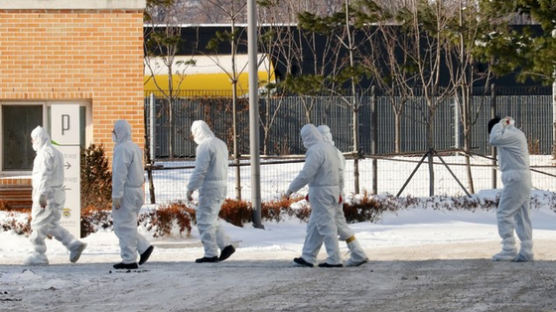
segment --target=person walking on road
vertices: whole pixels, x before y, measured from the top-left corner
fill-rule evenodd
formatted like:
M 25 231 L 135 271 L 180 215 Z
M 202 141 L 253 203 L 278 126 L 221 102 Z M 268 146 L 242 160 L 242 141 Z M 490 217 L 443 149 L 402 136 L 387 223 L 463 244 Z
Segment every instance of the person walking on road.
M 343 191 L 344 187 L 344 175 L 346 159 L 345 158 L 339 149 L 335 147 L 335 144 L 330 129 L 327 125 L 321 125 L 317 128 L 321 134 L 325 142 L 331 144 L 336 150 L 339 160 L 339 173 L 340 199 L 338 203 L 335 216 L 335 220 L 340 240 L 345 241 L 350 251 L 350 258 L 345 262 L 346 266 L 359 266 L 369 261 L 366 254 L 357 240 L 353 231 L 348 225 L 344 214 L 343 205 L 343 198 L 345 198 Z
M 119 120 L 115 122 L 113 132 L 113 140 L 115 143 L 112 165 L 112 216 L 114 224 L 114 231 L 119 240 L 122 262 L 112 265 L 116 269 L 138 269 L 137 254 L 140 254 L 139 265 L 144 264 L 149 258 L 154 248 L 137 230 L 137 220 L 140 209 L 144 202 L 144 192 L 143 188 L 144 180 L 143 151 L 131 140 L 131 126 L 126 120 Z
M 63 187 L 64 179 L 64 163 L 63 154 L 52 145 L 50 137 L 43 127 L 39 126 L 32 131 L 31 136 L 32 148 L 37 152 L 33 162 L 32 181 L 32 216 L 31 227 L 32 231 L 30 239 L 35 251 L 24 262 L 25 265 L 47 265 L 45 237 L 52 236 L 63 244 L 69 250 L 70 255 L 69 259 L 71 263 L 77 262 L 87 245 L 83 242 L 77 239 L 64 228 L 60 224 L 61 216 L 65 201 L 65 192 Z
M 523 132 L 515 126 L 515 122 L 510 116 L 502 119 L 496 117 L 488 122 L 489 144 L 497 147 L 501 177 L 504 186 L 497 209 L 497 221 L 499 234 L 502 239 L 502 251 L 493 256 L 493 261 L 502 261 L 525 262 L 533 260 L 532 224 L 530 218 L 530 204 L 531 180 L 529 156 L 527 140 Z M 514 233 L 514 229 L 521 243 L 519 254 L 517 251 Z
M 226 145 L 223 141 L 216 137 L 207 124 L 201 120 L 197 120 L 192 123 L 191 130 L 195 143 L 198 144 L 196 150 L 195 169 L 189 180 L 186 197 L 189 202 L 193 200 L 192 195 L 194 191 L 199 190 L 199 202 L 196 212 L 197 225 L 202 243 L 204 248 L 204 256 L 195 260 L 196 263 L 209 263 L 223 261 L 230 257 L 235 251 L 235 247 L 231 244 L 230 239 L 224 232 L 219 224 L 218 217 L 221 207 L 225 199 L 227 191 L 228 157 L 228 149 Z M 220 255 L 217 254 L 219 249 L 221 250 Z
M 287 197 L 308 184 L 310 189 L 308 195 L 311 206 L 311 212 L 307 226 L 307 231 L 301 257 L 294 258 L 294 264 L 302 266 L 313 267 L 320 248 L 324 242 L 328 256 L 326 261 L 319 264 L 319 267 L 343 267 L 339 250 L 338 233 L 335 221 L 338 202 L 340 195 L 340 162 L 336 150 L 331 144 L 325 143 L 317 128 L 311 124 L 307 124 L 300 130 L 303 144 L 307 150 L 303 168 L 289 186 L 286 193 Z

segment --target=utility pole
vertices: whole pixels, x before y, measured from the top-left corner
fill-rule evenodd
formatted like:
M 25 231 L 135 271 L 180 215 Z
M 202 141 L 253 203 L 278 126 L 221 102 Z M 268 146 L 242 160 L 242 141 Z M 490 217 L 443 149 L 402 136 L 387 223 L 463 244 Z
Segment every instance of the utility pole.
M 253 226 L 256 228 L 264 228 L 261 221 L 261 205 L 260 182 L 259 132 L 258 121 L 259 116 L 258 101 L 258 78 L 257 45 L 257 21 L 256 4 L 255 0 L 248 0 L 247 6 L 248 24 L 248 67 L 249 89 L 249 105 L 250 149 L 251 173 L 251 199 L 254 211 L 253 220 Z

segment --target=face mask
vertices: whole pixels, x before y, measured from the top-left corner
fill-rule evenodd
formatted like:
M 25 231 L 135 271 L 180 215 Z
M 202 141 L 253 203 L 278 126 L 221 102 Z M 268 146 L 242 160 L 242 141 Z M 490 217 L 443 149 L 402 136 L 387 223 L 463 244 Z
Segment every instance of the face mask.
M 303 140 L 303 147 L 304 145 L 305 149 L 309 149 L 308 142 L 307 144 L 306 140 Z
M 34 151 L 38 151 L 39 147 L 40 147 L 37 141 L 36 140 L 32 140 L 32 147 Z

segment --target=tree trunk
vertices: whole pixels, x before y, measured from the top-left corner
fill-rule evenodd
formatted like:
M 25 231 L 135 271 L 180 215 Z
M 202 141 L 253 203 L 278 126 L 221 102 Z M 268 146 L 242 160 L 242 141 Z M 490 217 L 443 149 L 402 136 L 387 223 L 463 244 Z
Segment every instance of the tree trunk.
M 427 111 L 428 116 L 427 121 L 427 139 L 428 153 L 429 151 L 428 157 L 429 179 L 429 196 L 434 196 L 434 175 L 433 154 L 434 150 L 433 129 L 433 123 L 434 125 L 433 119 L 434 115 L 430 105 Z
M 149 186 L 150 202 L 151 204 L 155 204 L 155 200 L 154 185 L 152 175 L 152 164 L 153 164 L 152 160 L 150 156 L 150 140 L 153 139 L 149 137 L 147 129 L 147 119 L 146 114 L 144 114 L 144 118 L 145 146 L 145 164 L 147 164 L 146 168 L 147 170 L 147 174 L 149 182 Z M 154 105 L 153 101 L 149 101 L 149 105 Z
M 401 113 L 394 111 L 395 115 L 395 142 L 394 140 L 395 148 L 395 153 L 400 153 L 401 151 L 401 116 L 402 118 Z
M 470 91 L 468 86 L 464 86 L 462 92 L 462 101 L 463 107 L 462 114 L 464 130 L 464 143 L 465 159 L 467 175 L 469 191 L 472 194 L 474 194 L 474 183 L 472 173 L 472 169 L 469 155 L 471 148 L 471 132 L 470 109 Z
M 238 145 L 237 122 L 237 75 L 235 63 L 236 59 L 235 58 L 236 55 L 235 50 L 235 24 L 233 19 L 232 21 L 231 30 L 232 34 L 231 47 L 232 78 L 232 115 L 233 148 L 233 155 L 236 168 L 235 167 L 236 175 L 236 200 L 241 201 L 241 190 L 240 161 L 240 157 Z
M 267 93 L 265 101 L 266 99 L 265 107 L 266 105 L 265 116 L 265 124 L 263 128 L 264 133 L 263 146 L 263 155 L 268 155 L 269 134 L 270 130 L 270 104 L 269 93 L 268 95 Z
M 168 141 L 169 147 L 169 160 L 173 159 L 174 155 L 174 149 L 173 151 L 174 143 L 174 129 L 173 106 L 173 100 L 174 102 L 173 93 L 173 76 L 174 75 L 170 74 L 168 76 L 169 87 L 168 96 L 168 103 L 169 131 Z M 169 73 L 171 73 L 172 73 L 172 67 L 170 64 L 169 69 Z

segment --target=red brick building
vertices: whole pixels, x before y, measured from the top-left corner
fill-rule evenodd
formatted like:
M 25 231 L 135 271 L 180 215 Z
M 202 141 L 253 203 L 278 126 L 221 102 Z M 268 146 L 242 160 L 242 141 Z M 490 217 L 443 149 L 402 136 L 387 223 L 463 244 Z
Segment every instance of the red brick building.
M 0 1 L 0 184 L 28 183 L 25 177 L 30 175 L 34 155 L 29 136 L 32 129 L 40 124 L 49 129 L 49 107 L 54 104 L 69 103 L 80 105 L 81 133 L 81 145 L 85 147 L 92 143 L 104 145 L 110 157 L 113 149 L 111 132 L 115 119 L 127 119 L 133 128 L 133 140 L 141 146 L 144 141 L 143 118 L 143 12 L 146 0 L 18 0 L 14 1 Z
M 92 143 L 104 145 L 110 158 L 113 147 L 111 133 L 114 121 L 118 119 L 127 119 L 132 126 L 133 140 L 142 146 L 144 141 L 143 114 L 143 12 L 146 0 L 18 0 L 14 1 L 0 1 L 0 205 L 5 204 L 13 208 L 30 206 L 30 176 L 34 155 L 30 140 L 30 133 L 38 124 L 50 129 L 50 106 L 56 104 L 78 104 L 80 108 L 80 145 L 86 147 Z

